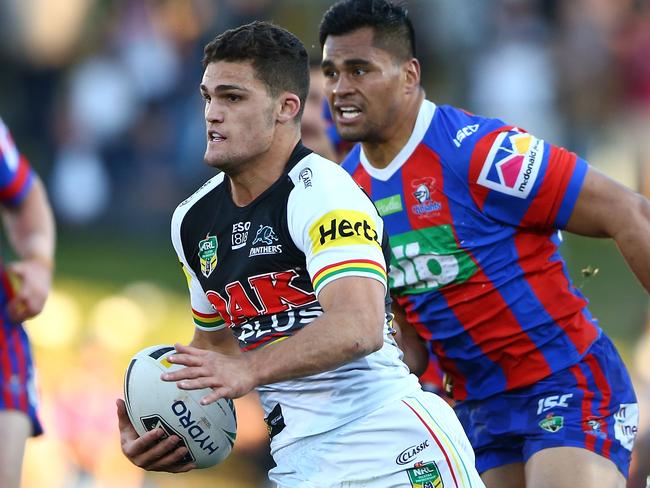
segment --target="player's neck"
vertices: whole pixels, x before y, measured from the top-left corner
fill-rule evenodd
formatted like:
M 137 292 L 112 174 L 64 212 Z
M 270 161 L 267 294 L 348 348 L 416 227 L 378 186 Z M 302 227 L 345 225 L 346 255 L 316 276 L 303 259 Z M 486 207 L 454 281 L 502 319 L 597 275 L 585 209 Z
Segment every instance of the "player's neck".
M 283 131 L 277 135 L 276 139 L 268 150 L 247 162 L 236 174 L 228 174 L 233 202 L 240 207 L 249 205 L 278 180 L 284 172 L 291 153 L 300 139 L 299 132 L 295 131 Z
M 402 113 L 401 117 L 388 127 L 386 135 L 379 140 L 373 141 L 362 141 L 363 150 L 370 164 L 376 168 L 382 169 L 388 166 L 407 143 L 414 129 L 422 102 L 424 99 L 424 91 L 419 89 L 419 92 L 409 99 Z

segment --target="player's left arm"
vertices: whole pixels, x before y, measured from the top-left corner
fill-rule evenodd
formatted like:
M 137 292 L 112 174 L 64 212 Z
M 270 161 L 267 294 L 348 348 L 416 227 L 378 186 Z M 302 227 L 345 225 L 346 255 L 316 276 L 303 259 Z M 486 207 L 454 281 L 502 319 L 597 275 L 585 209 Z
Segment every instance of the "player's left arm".
M 10 264 L 7 269 L 16 277 L 15 295 L 8 305 L 8 310 L 11 320 L 18 323 L 37 315 L 43 308 L 51 287 L 54 262 L 55 240 L 55 222 L 44 186 L 39 178 L 35 177 L 26 197 L 16 205 L 3 207 L 3 221 L 9 242 L 18 257 L 18 261 Z
M 646 290 L 650 292 L 650 202 L 646 198 L 611 179 L 592 167 L 587 172 L 576 203 L 566 226 L 566 230 L 581 235 L 595 237 L 609 237 L 614 239 L 622 254 L 628 264 Z

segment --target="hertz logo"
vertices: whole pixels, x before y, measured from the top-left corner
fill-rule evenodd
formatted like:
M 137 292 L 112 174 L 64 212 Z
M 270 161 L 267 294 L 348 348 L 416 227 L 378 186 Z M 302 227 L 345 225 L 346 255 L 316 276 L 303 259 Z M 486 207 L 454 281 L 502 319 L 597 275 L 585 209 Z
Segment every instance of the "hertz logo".
M 333 246 L 356 245 L 371 245 L 380 247 L 380 245 L 374 221 L 368 215 L 361 212 L 347 210 L 345 211 L 333 211 L 326 214 L 310 228 L 310 235 L 314 252 L 318 252 L 326 248 Z

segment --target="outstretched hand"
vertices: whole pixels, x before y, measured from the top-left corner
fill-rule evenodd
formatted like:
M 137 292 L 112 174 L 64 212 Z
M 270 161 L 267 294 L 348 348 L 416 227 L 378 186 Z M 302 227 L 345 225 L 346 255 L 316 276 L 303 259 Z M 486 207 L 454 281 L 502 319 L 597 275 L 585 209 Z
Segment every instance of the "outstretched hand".
M 176 353 L 167 358 L 170 363 L 182 365 L 186 367 L 176 371 L 164 373 L 161 377 L 164 381 L 175 381 L 180 389 L 189 390 L 212 388 L 213 392 L 201 398 L 201 404 L 206 405 L 212 403 L 221 398 L 238 398 L 248 393 L 257 385 L 254 372 L 245 354 L 235 355 L 227 355 L 190 346 L 175 344 Z
M 122 452 L 134 465 L 149 471 L 163 471 L 173 473 L 187 472 L 196 467 L 193 463 L 179 464 L 183 457 L 187 454 L 188 450 L 182 443 L 179 447 L 180 437 L 173 435 L 165 438 L 166 434 L 160 427 L 147 432 L 140 437 L 129 420 L 124 400 L 118 398 L 116 402 Z

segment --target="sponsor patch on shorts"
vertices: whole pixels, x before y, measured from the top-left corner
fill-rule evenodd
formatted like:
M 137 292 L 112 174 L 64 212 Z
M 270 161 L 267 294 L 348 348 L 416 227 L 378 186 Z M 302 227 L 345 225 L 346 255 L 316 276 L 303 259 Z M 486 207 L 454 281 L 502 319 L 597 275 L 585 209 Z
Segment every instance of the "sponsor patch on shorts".
M 537 138 L 530 134 L 525 133 L 517 129 L 499 134 L 495 140 L 485 161 L 478 179 L 479 184 L 493 190 L 523 199 L 528 197 L 535 183 L 543 160 L 544 146 L 543 140 Z
M 614 429 L 616 438 L 625 449 L 631 451 L 635 439 L 638 431 L 639 411 L 637 402 L 630 404 L 621 404 L 618 411 L 614 414 L 615 424 Z

